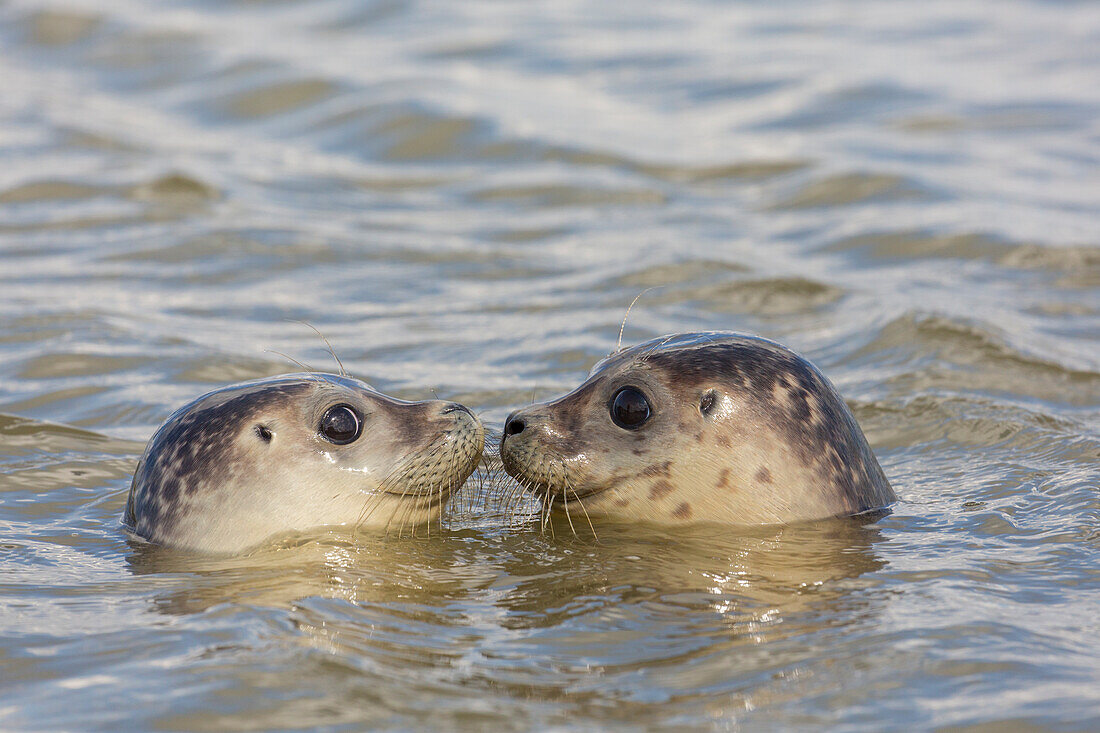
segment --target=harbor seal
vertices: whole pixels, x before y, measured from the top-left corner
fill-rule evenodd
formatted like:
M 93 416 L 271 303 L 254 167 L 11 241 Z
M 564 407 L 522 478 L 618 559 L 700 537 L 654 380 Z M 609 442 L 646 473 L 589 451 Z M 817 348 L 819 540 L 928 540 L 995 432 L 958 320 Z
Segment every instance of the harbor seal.
M 485 432 L 479 420 L 462 404 L 440 401 L 406 402 L 381 394 L 357 379 L 329 374 L 303 372 L 237 384 L 209 392 L 173 413 L 151 438 L 135 471 L 123 522 L 134 535 L 156 544 L 211 553 L 239 553 L 276 534 L 329 525 L 375 528 L 416 526 L 436 520 L 450 494 L 464 483 L 480 461 Z
M 596 364 L 585 383 L 560 398 L 514 411 L 506 420 L 499 451 L 506 472 L 543 501 L 544 510 L 576 508 L 589 518 L 641 520 L 670 524 L 707 521 L 738 525 L 778 524 L 856 514 L 886 507 L 897 499 L 859 426 L 834 387 L 810 362 L 776 342 L 726 331 L 667 335 L 615 353 Z

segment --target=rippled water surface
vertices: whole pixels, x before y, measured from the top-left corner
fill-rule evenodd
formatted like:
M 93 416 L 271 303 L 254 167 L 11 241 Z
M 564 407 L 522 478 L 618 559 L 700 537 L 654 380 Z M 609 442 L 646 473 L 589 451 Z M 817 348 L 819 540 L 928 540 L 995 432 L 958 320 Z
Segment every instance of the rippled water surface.
M 4 729 L 719 728 L 853 727 L 875 730 L 1000 725 L 1064 730 L 1100 728 L 1100 5 L 1088 2 L 581 3 L 10 0 L 0 3 L 0 720 Z M 651 286 L 630 313 L 624 343 L 682 330 L 738 329 L 780 340 L 816 361 L 848 399 L 900 497 L 893 514 L 870 525 L 844 521 L 750 531 L 602 526 L 598 537 L 505 514 L 490 498 L 472 498 L 431 538 L 320 533 L 273 543 L 243 558 L 208 558 L 129 544 L 118 522 L 143 443 L 173 408 L 218 385 L 298 369 L 275 351 L 323 369 L 335 367 L 306 320 L 327 335 L 350 372 L 399 397 L 460 399 L 497 428 L 511 408 L 568 391 L 615 345 L 626 305 Z

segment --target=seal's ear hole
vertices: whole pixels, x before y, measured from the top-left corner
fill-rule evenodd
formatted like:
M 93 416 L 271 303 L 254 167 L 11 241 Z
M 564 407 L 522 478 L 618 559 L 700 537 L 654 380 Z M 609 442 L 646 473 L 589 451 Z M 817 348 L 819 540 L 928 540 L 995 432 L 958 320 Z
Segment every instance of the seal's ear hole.
M 709 416 L 717 403 L 717 395 L 716 390 L 711 389 L 704 392 L 700 401 L 700 411 L 705 415 Z
M 267 427 L 258 423 L 254 428 L 256 434 L 263 442 L 270 443 L 273 437 L 272 431 Z

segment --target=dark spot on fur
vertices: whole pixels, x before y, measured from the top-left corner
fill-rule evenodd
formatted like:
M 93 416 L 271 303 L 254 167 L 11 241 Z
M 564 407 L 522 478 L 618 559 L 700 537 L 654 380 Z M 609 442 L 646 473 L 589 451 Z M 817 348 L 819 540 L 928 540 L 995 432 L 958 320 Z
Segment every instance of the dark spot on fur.
M 808 421 L 810 418 L 810 411 L 808 403 L 809 393 L 804 389 L 799 389 L 791 393 L 791 398 L 793 405 L 791 412 L 792 419 L 798 421 Z
M 674 486 L 670 481 L 663 479 L 655 482 L 651 487 L 649 493 L 649 498 L 653 500 L 658 500 L 675 490 Z
M 640 472 L 639 476 L 643 477 L 670 476 L 671 459 L 661 464 L 654 464 L 649 466 Z
M 685 502 L 679 505 L 673 512 L 673 516 L 682 519 L 686 519 L 690 517 L 692 513 L 691 506 Z
M 762 467 L 755 473 L 755 479 L 757 483 L 766 484 L 772 483 L 772 477 L 770 471 L 767 467 Z
M 717 485 L 720 488 L 729 488 L 729 480 L 730 468 L 723 468 L 720 473 Z
M 748 393 L 743 397 L 801 462 L 820 477 L 822 490 L 833 494 L 838 504 L 853 513 L 873 508 L 893 499 L 893 494 L 857 423 L 836 391 L 812 364 L 785 348 L 750 338 L 729 337 L 724 341 L 682 348 L 672 347 L 664 349 L 641 345 L 643 356 L 624 352 L 624 358 L 640 358 L 649 366 L 664 371 L 669 382 L 687 387 L 702 388 L 720 378 L 731 389 Z M 728 437 L 718 432 L 717 443 L 730 447 Z M 811 423 L 810 399 L 814 401 L 818 417 Z M 787 388 L 776 400 L 776 389 Z
M 134 475 L 125 517 L 139 535 L 157 541 L 169 535 L 180 517 L 187 498 L 202 486 L 221 486 L 232 460 L 236 437 L 271 405 L 283 403 L 311 386 L 299 383 L 275 383 L 253 387 L 226 399 L 224 390 L 205 395 L 175 412 L 153 436 Z
M 686 399 L 696 399 L 704 390 L 717 389 L 727 394 L 746 413 L 731 420 L 759 426 L 771 442 L 810 471 L 815 481 L 815 490 L 827 494 L 840 513 L 862 511 L 885 505 L 895 497 L 859 426 L 836 391 L 811 363 L 782 346 L 759 339 L 723 333 L 683 334 L 668 340 L 655 340 L 622 351 L 603 361 L 587 380 L 570 393 L 537 409 L 555 427 L 553 434 L 540 435 L 540 448 L 566 456 L 607 447 L 592 431 L 588 418 L 607 399 L 608 377 L 625 368 L 651 370 L 655 378 L 664 380 Z M 733 449 L 737 430 L 697 431 L 697 422 L 682 433 L 705 447 L 711 442 L 720 448 Z M 658 455 L 663 448 L 647 445 L 649 432 L 635 434 L 635 445 L 626 447 L 634 456 Z M 726 476 L 726 484 L 739 485 Z

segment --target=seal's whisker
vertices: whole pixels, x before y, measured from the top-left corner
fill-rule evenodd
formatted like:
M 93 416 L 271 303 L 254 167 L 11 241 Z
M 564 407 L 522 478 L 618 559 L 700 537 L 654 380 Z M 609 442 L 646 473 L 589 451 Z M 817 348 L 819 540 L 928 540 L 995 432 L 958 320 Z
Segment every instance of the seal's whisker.
M 533 485 L 528 481 L 518 481 L 510 486 L 507 494 L 502 501 L 502 505 L 509 517 L 514 517 L 519 510 L 525 499 L 534 489 Z
M 360 530 L 367 521 L 384 501 L 385 494 L 376 490 L 368 494 L 359 518 L 353 527 L 356 531 Z
M 548 500 L 545 506 L 544 523 L 544 527 L 549 526 L 551 537 L 556 539 L 556 532 L 554 524 L 550 521 L 553 504 L 553 498 L 548 495 Z
M 415 505 L 410 507 L 408 519 L 413 519 L 414 509 L 418 509 L 422 506 L 421 501 L 426 499 L 430 502 L 432 498 L 437 496 L 441 503 L 445 498 L 443 492 L 447 490 L 449 496 L 450 490 L 445 488 L 442 477 L 436 472 L 429 476 L 427 480 L 420 485 Z M 431 536 L 432 517 L 430 512 L 425 518 L 424 524 L 427 535 Z M 446 462 L 448 466 L 453 458 L 452 454 L 436 456 L 436 463 Z M 436 517 L 439 521 L 438 529 L 442 535 L 442 511 Z M 415 534 L 416 522 L 410 522 Z
M 470 483 L 470 479 L 468 477 L 463 483 L 456 486 L 452 485 L 448 490 L 441 480 L 438 490 L 441 495 L 446 491 L 446 498 L 445 507 L 448 512 L 459 513 L 468 511 L 468 498 L 465 489 L 466 485 Z M 448 475 L 452 472 L 456 464 L 456 456 L 451 455 L 448 460 Z M 443 516 L 444 512 L 440 512 L 437 518 L 438 524 L 441 531 L 443 527 Z
M 384 497 L 390 493 L 389 489 L 403 480 L 407 479 L 407 461 L 402 461 L 379 482 L 375 494 L 379 499 L 361 518 L 359 526 L 363 524 L 376 509 L 384 503 Z M 400 506 L 399 502 L 383 526 L 388 533 L 389 525 L 393 518 L 393 514 Z M 424 460 L 430 459 L 432 453 L 426 453 Z
M 286 359 L 309 373 L 317 373 L 317 370 L 306 364 L 280 351 L 265 348 L 263 353 L 269 353 L 278 355 Z
M 583 497 L 575 496 L 575 501 L 579 504 L 591 530 L 594 540 L 599 544 L 599 540 L 588 512 L 584 505 Z
M 485 442 L 485 446 L 476 471 L 478 486 L 478 491 L 476 497 L 478 504 L 486 503 L 487 494 L 494 489 L 503 488 L 503 482 L 507 476 L 504 470 L 502 460 L 499 453 L 499 437 L 494 435 L 495 431 L 487 431 Z
M 404 496 L 399 500 L 395 509 L 394 516 L 398 521 L 396 532 L 398 537 L 403 537 L 406 527 L 412 514 L 418 503 L 423 491 L 423 484 L 418 481 L 410 491 L 405 492 Z M 410 528 L 414 530 L 412 536 L 415 536 L 415 526 Z
M 535 491 L 535 486 L 528 480 L 525 479 L 521 481 L 512 489 L 510 503 L 508 510 L 510 522 L 516 519 L 516 513 L 525 497 Z
M 321 331 L 310 323 L 302 320 L 294 319 L 284 319 L 289 322 L 304 325 L 313 330 L 321 339 L 327 347 L 330 353 L 336 362 L 340 370 L 340 375 L 346 377 L 347 373 L 342 363 L 331 344 Z
M 545 531 L 546 527 L 549 525 L 551 536 L 555 538 L 556 534 L 553 523 L 549 522 L 554 498 L 550 491 L 546 491 L 544 498 L 541 531 Z M 548 469 L 547 474 L 552 475 L 554 466 L 557 461 L 552 461 Z
M 435 514 L 434 523 L 441 537 L 444 532 L 444 512 L 441 511 Z M 432 493 L 437 492 L 442 495 L 446 490 L 448 497 L 455 493 L 453 489 L 448 490 L 441 481 L 438 485 L 432 489 Z M 426 518 L 425 524 L 429 527 L 433 524 L 433 518 L 430 512 Z M 453 460 L 449 463 L 454 463 Z
M 433 481 L 422 486 L 417 496 L 417 504 L 423 497 L 430 496 L 436 491 L 436 486 Z M 403 521 L 407 521 L 412 531 L 413 536 L 417 536 L 418 524 L 415 520 L 414 506 L 409 509 Z M 432 519 L 429 513 L 423 523 L 427 537 L 431 537 Z M 439 528 L 441 529 L 441 523 Z
M 514 508 L 518 509 L 525 496 L 529 494 L 537 496 L 537 488 L 532 481 L 525 479 L 520 486 L 521 490 L 515 494 L 515 501 Z M 538 516 L 541 516 L 542 506 L 542 500 L 540 496 L 537 508 Z
M 626 323 L 630 314 L 631 310 L 640 298 L 647 293 L 655 289 L 658 289 L 664 286 L 652 286 L 640 292 L 632 301 L 628 307 L 623 317 L 620 328 L 616 348 L 613 354 L 622 350 L 621 345 Z
M 482 459 L 469 480 L 465 483 L 470 486 L 470 490 L 465 492 L 465 485 L 460 489 L 460 493 L 464 495 L 466 499 L 466 503 L 465 512 L 472 512 L 476 506 L 483 505 L 486 492 L 486 488 L 487 478 L 484 472 Z
M 411 492 L 407 492 L 400 502 L 400 509 L 396 516 L 398 520 L 397 533 L 398 537 L 404 537 L 407 525 L 411 532 L 410 536 L 416 537 L 416 525 L 410 522 L 414 509 L 419 502 L 424 490 L 424 486 L 422 482 L 417 482 Z
M 395 497 L 394 505 L 383 525 L 383 529 L 387 535 L 390 533 L 391 527 L 399 511 L 403 509 L 407 510 L 408 506 L 408 493 L 407 490 L 401 498 Z M 402 527 L 399 527 L 397 531 L 398 536 L 401 536 Z M 389 476 L 383 483 L 383 487 L 388 480 L 391 480 Z M 395 472 L 392 476 L 398 472 Z
M 573 525 L 569 509 L 568 499 L 568 495 L 571 488 L 568 475 L 565 472 L 563 466 L 562 473 L 562 483 L 564 488 L 562 493 L 564 510 L 567 520 L 574 537 L 578 536 Z
M 516 519 L 515 515 L 522 499 L 531 489 L 527 482 L 522 479 L 514 479 L 515 483 L 508 487 L 508 491 L 499 497 L 498 509 L 503 513 L 505 522 L 511 527 Z
M 678 334 L 671 334 L 658 340 L 654 343 L 637 357 L 636 356 L 636 361 L 640 363 L 646 362 L 649 358 L 653 354 L 676 337 Z
M 494 470 L 500 463 L 499 457 L 495 457 L 496 467 L 493 463 L 494 457 L 488 455 L 485 448 L 479 458 L 477 467 L 462 488 L 462 492 L 466 497 L 467 502 L 466 511 L 473 511 L 475 506 L 484 505 L 494 474 Z M 469 492 L 464 490 L 468 484 L 470 488 Z
M 457 495 L 461 497 L 462 491 L 462 486 L 454 486 L 453 481 L 450 485 L 446 485 L 443 478 L 440 478 L 437 487 L 433 488 L 432 494 L 438 492 L 441 497 L 440 501 L 443 501 L 443 495 L 446 494 L 447 499 Z M 450 453 L 447 460 L 448 467 L 446 476 L 453 476 L 457 467 L 457 454 Z M 442 536 L 444 529 L 444 512 L 440 511 L 435 517 L 440 536 Z M 430 525 L 432 521 L 430 513 L 426 522 Z
M 538 494 L 540 502 L 539 511 L 540 509 L 540 533 L 544 533 L 546 529 L 546 524 L 549 516 L 548 509 L 551 498 L 548 490 L 544 493 Z M 543 464 L 540 460 L 539 466 L 540 470 Z
M 498 503 L 497 508 L 503 515 L 503 521 L 511 526 L 515 517 L 515 511 L 518 507 L 518 496 L 522 496 L 526 490 L 522 483 L 517 479 L 514 485 L 510 486 L 505 493 L 498 496 Z
M 419 509 L 423 508 L 423 499 L 439 495 L 441 503 L 449 501 L 455 486 L 446 482 L 437 469 L 440 463 L 446 461 L 449 468 L 448 475 L 454 475 L 459 457 L 457 453 L 451 452 L 444 453 L 448 443 L 444 437 L 433 443 L 424 453 L 418 455 L 416 471 L 409 474 L 409 462 L 403 462 L 393 469 L 379 484 L 380 490 L 398 495 L 395 505 L 384 525 L 387 534 L 395 525 L 397 534 L 402 536 L 407 525 L 411 528 L 414 536 L 419 520 L 412 522 Z M 404 485 L 402 491 L 391 491 L 395 487 Z M 425 523 L 430 523 L 432 519 L 430 515 L 425 518 Z M 442 523 L 442 511 L 438 516 Z

